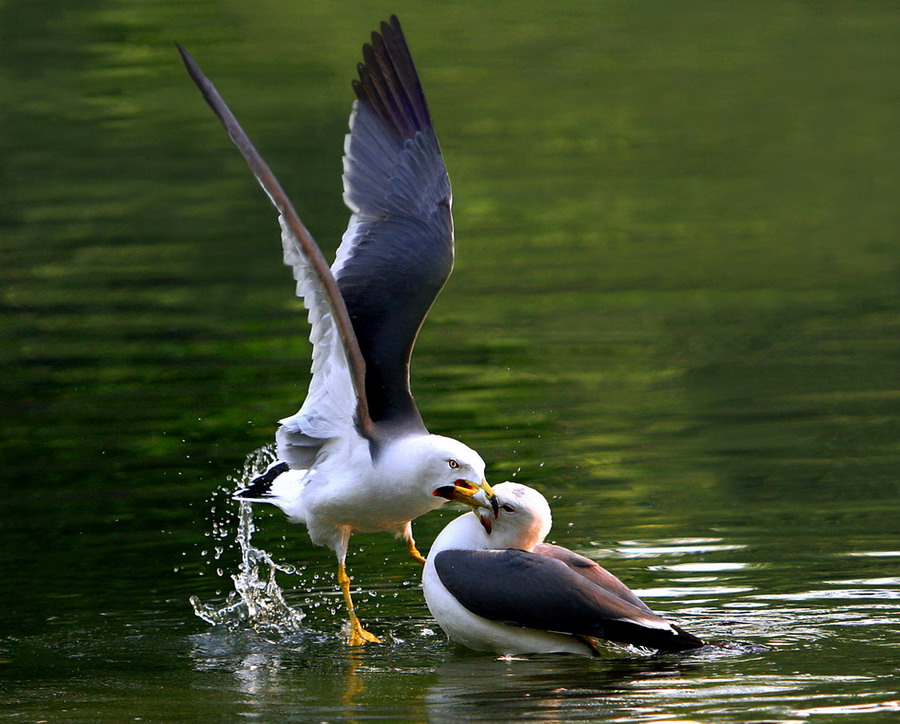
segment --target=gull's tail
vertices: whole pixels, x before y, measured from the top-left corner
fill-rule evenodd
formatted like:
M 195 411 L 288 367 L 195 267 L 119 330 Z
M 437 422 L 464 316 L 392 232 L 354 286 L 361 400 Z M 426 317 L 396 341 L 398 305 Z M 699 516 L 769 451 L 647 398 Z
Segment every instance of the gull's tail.
M 305 512 L 301 498 L 308 470 L 301 470 L 291 469 L 287 462 L 275 461 L 263 473 L 252 480 L 248 486 L 235 492 L 233 498 L 246 502 L 269 503 L 280 508 L 292 521 L 305 523 Z

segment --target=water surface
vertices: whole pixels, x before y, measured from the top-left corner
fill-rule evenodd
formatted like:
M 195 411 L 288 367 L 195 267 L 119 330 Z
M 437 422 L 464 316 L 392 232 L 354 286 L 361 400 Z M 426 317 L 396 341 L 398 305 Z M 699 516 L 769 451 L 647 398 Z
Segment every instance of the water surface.
M 17 720 L 357 720 L 834 721 L 889 721 L 896 717 L 900 608 L 900 500 L 898 438 L 898 241 L 900 17 L 890 3 L 571 3 L 472 3 L 229 2 L 200 4 L 44 1 L 0 4 L 0 217 L 2 460 L 0 643 L 0 715 Z M 195 616 L 188 598 L 223 606 L 238 568 L 237 511 L 226 493 L 249 453 L 271 441 L 275 419 L 295 411 L 305 391 L 309 349 L 269 205 L 182 71 L 172 40 L 187 46 L 228 99 L 329 255 L 347 222 L 340 198 L 340 153 L 360 43 L 390 11 L 402 17 L 430 100 L 454 187 L 458 266 L 419 339 L 413 389 L 431 430 L 460 438 L 483 453 L 492 482 L 511 478 L 540 487 L 554 506 L 553 540 L 598 559 L 679 625 L 726 646 L 687 656 L 534 657 L 509 660 L 461 651 L 445 640 L 422 602 L 417 569 L 388 535 L 355 537 L 351 565 L 363 620 L 389 643 L 356 651 L 343 646 L 333 557 L 272 511 L 256 511 L 254 542 L 289 571 L 275 573 L 286 602 L 306 616 L 293 634 L 207 624 Z M 453 513 L 448 509 L 416 522 L 424 548 Z

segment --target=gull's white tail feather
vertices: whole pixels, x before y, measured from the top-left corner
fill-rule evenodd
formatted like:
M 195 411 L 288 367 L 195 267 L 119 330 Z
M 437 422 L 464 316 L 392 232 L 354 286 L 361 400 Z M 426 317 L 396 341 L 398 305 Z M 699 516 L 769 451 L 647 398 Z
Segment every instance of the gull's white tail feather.
M 242 501 L 272 504 L 280 508 L 292 522 L 306 523 L 306 515 L 302 500 L 302 493 L 307 481 L 308 470 L 290 469 L 287 463 L 277 461 L 266 469 L 266 471 L 252 481 L 247 487 L 236 492 L 234 497 Z

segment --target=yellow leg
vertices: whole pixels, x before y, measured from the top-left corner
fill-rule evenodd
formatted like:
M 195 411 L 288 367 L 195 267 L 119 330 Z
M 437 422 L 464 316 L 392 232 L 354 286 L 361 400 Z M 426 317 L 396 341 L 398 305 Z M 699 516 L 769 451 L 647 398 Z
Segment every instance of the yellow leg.
M 425 565 L 426 561 L 425 557 L 423 557 L 416 547 L 414 540 L 410 538 L 406 542 L 408 551 L 411 558 L 413 560 L 421 565 Z
M 412 534 L 411 523 L 408 522 L 405 526 L 402 532 L 402 536 L 406 544 L 409 555 L 412 560 L 424 566 L 426 562 L 426 560 L 417 549 Z
M 350 645 L 355 646 L 361 645 L 368 642 L 373 643 L 380 643 L 380 639 L 365 630 L 356 615 L 354 605 L 350 593 L 350 579 L 343 563 L 339 563 L 338 574 L 338 582 L 342 591 L 348 612 L 350 624 L 349 641 Z

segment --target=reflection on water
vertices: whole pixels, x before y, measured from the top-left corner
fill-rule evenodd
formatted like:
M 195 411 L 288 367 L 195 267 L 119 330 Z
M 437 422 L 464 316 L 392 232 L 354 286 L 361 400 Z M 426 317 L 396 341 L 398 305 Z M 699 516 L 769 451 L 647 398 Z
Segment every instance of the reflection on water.
M 900 626 L 900 578 L 893 576 L 820 580 L 819 586 L 788 593 L 771 593 L 773 566 L 739 558 L 750 553 L 751 545 L 725 538 L 644 539 L 607 546 L 608 564 L 618 559 L 636 575 L 642 569 L 673 577 L 669 585 L 639 590 L 657 606 L 666 605 L 666 615 L 713 643 L 688 655 L 639 655 L 626 647 L 614 647 L 600 660 L 568 656 L 495 657 L 465 651 L 436 636 L 424 614 L 399 624 L 390 646 L 351 650 L 332 635 L 309 630 L 272 639 L 248 628 L 218 627 L 191 637 L 191 655 L 198 669 L 229 672 L 239 690 L 251 697 L 257 710 L 291 716 L 309 715 L 312 710 L 297 703 L 325 677 L 330 694 L 317 696 L 316 713 L 330 720 L 353 720 L 361 716 L 406 718 L 436 722 L 526 719 L 541 721 L 731 721 L 735 719 L 791 721 L 829 714 L 870 714 L 893 711 L 897 701 L 870 693 L 897 689 L 889 670 L 865 674 L 827 671 L 828 653 L 853 645 L 884 661 L 891 660 L 895 648 L 881 637 Z M 386 706 L 383 687 L 403 685 L 421 692 L 401 708 Z M 703 561 L 709 555 L 727 555 L 729 560 Z M 811 664 L 807 656 L 824 657 L 823 663 Z M 735 575 L 751 585 L 733 586 Z M 847 556 L 837 553 L 829 557 L 833 562 Z M 640 557 L 630 555 L 639 547 Z
M 884 712 L 900 712 L 900 700 L 893 700 L 891 701 L 886 701 L 862 704 L 855 704 L 840 706 L 833 706 L 815 707 L 796 710 L 797 715 L 805 717 L 817 715 L 846 714 L 856 715 L 877 713 Z
M 721 651 L 691 657 L 691 661 L 652 661 L 607 663 L 601 667 L 559 658 L 551 663 L 540 659 L 484 661 L 458 660 L 442 664 L 437 671 L 439 681 L 430 688 L 426 698 L 429 721 L 487 720 L 507 717 L 553 721 L 729 721 L 733 717 L 773 721 L 786 721 L 819 713 L 860 713 L 896 710 L 897 702 L 880 700 L 865 704 L 853 703 L 857 695 L 852 691 L 861 684 L 878 685 L 870 677 L 794 674 L 774 679 L 767 675 L 746 675 L 720 676 L 708 673 L 725 662 L 747 666 L 761 658 Z M 827 707 L 805 707 L 810 701 L 846 699 L 847 704 Z
M 636 541 L 623 541 L 620 546 L 614 551 L 615 555 L 625 558 L 641 558 L 654 557 L 660 555 L 688 555 L 739 549 L 745 546 L 732 544 L 722 544 L 720 538 L 706 538 L 702 539 L 693 538 L 689 539 L 678 539 L 658 541 L 655 545 Z
M 900 645 L 898 397 L 897 203 L 900 114 L 896 90 L 899 15 L 891 3 L 829 2 L 607 3 L 491 2 L 359 4 L 328 0 L 191 3 L 9 0 L 0 4 L 0 445 L 3 504 L 0 508 L 0 692 L 5 716 L 50 721 L 406 720 L 517 719 L 640 721 L 894 721 Z M 542 657 L 500 661 L 459 651 L 435 628 L 418 590 L 419 573 L 388 536 L 358 536 L 351 554 L 363 617 L 389 643 L 354 653 L 343 645 L 332 552 L 311 546 L 305 531 L 260 507 L 253 532 L 224 483 L 248 452 L 272 440 L 274 421 L 301 403 L 310 352 L 269 206 L 186 77 L 171 41 L 177 38 L 202 61 L 275 169 L 327 254 L 345 228 L 339 161 L 359 47 L 379 18 L 396 10 L 405 21 L 454 184 L 458 266 L 419 337 L 413 389 L 432 430 L 466 440 L 487 459 L 489 480 L 515 478 L 543 490 L 554 507 L 554 540 L 598 560 L 668 617 L 720 645 L 687 657 L 615 655 L 601 660 Z M 443 510 L 415 522 L 424 549 L 453 513 Z M 190 596 L 223 625 L 210 626 L 191 611 Z

